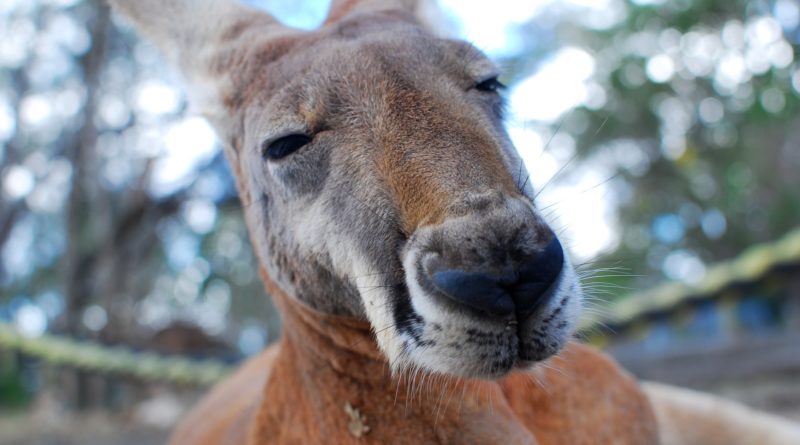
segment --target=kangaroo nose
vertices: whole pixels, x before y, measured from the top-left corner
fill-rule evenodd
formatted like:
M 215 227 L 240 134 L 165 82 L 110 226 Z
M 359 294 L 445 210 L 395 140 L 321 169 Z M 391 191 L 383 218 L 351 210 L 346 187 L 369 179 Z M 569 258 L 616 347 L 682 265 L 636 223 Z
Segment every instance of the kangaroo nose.
M 531 257 L 521 265 L 513 295 L 519 319 L 524 319 L 536 310 L 548 295 L 551 287 L 559 277 L 564 264 L 564 254 L 562 246 L 557 237 L 553 236 L 552 240 L 546 245 L 544 249 Z
M 502 274 L 479 271 L 467 271 L 456 269 L 441 269 L 434 266 L 425 268 L 430 280 L 437 289 L 452 300 L 491 315 L 506 316 L 516 312 L 517 318 L 521 320 L 527 318 L 544 300 L 550 287 L 557 279 L 561 271 L 564 259 L 562 246 L 555 236 L 541 251 L 523 259 L 514 271 Z
M 506 289 L 506 285 L 514 282 L 513 276 L 508 275 L 504 276 L 478 272 L 470 272 L 454 269 L 433 272 L 430 276 L 433 283 L 440 291 L 453 300 L 492 315 L 503 316 L 513 313 L 515 309 L 514 302 Z

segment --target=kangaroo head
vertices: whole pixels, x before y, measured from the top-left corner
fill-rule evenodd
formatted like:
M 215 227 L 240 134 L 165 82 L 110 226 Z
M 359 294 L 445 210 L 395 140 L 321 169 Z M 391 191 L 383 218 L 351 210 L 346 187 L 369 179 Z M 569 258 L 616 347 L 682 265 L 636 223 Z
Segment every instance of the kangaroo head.
M 218 131 L 235 174 L 253 244 L 266 273 L 297 303 L 325 312 L 369 320 L 381 349 L 395 369 L 414 367 L 461 376 L 494 378 L 551 356 L 563 346 L 572 332 L 581 304 L 581 291 L 574 271 L 558 239 L 536 209 L 524 166 L 504 130 L 497 69 L 482 53 L 466 43 L 434 37 L 415 18 L 413 1 L 335 1 L 327 23 L 313 33 L 286 28 L 262 12 L 224 0 L 113 0 L 116 6 L 157 42 L 184 73 L 191 96 Z

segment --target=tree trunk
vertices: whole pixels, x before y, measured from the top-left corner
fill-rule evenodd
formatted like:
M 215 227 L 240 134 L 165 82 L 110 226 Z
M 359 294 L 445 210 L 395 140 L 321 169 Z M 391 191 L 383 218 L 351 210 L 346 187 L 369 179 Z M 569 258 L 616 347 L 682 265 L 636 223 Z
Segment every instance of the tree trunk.
M 95 163 L 94 154 L 98 133 L 94 123 L 100 77 L 106 53 L 107 37 L 110 23 L 108 6 L 103 2 L 96 2 L 95 7 L 96 14 L 90 22 L 89 28 L 92 39 L 91 49 L 82 57 L 81 61 L 87 93 L 86 103 L 82 115 L 82 125 L 71 145 L 66 148 L 66 155 L 71 161 L 73 171 L 68 202 L 66 232 L 67 247 L 62 262 L 64 279 L 63 284 L 65 304 L 64 329 L 70 335 L 77 337 L 85 336 L 81 321 L 83 311 L 92 298 L 91 270 L 95 251 L 93 238 L 91 197 L 95 186 L 91 172 Z M 86 408 L 88 400 L 88 378 L 86 374 L 78 371 L 74 384 L 73 395 L 73 402 L 78 409 Z

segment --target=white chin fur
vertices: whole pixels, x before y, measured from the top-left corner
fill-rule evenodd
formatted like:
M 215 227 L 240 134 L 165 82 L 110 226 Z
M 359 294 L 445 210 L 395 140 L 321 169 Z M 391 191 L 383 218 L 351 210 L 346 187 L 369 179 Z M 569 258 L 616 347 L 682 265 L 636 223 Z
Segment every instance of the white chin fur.
M 472 377 L 492 378 L 501 376 L 503 372 L 495 373 L 486 368 L 479 358 L 482 355 L 491 357 L 495 354 L 508 353 L 489 346 L 481 346 L 468 343 L 467 331 L 476 329 L 494 335 L 502 335 L 516 336 L 516 332 L 509 334 L 505 326 L 465 313 L 454 312 L 442 305 L 436 303 L 436 299 L 426 293 L 419 284 L 417 267 L 421 251 L 411 248 L 406 251 L 403 262 L 412 309 L 425 321 L 425 327 L 422 332 L 424 342 L 432 341 L 434 346 L 424 345 L 420 346 L 405 335 L 400 333 L 400 342 L 406 341 L 408 346 L 402 359 L 410 361 L 410 364 L 396 363 L 401 366 L 418 366 L 430 371 Z M 567 256 L 554 293 L 546 305 L 529 319 L 524 321 L 527 333 L 539 328 L 541 320 L 555 317 L 551 322 L 545 343 L 557 344 L 559 349 L 571 336 L 580 312 L 582 297 L 576 274 Z M 434 324 L 440 326 L 439 330 L 430 328 Z M 566 298 L 565 303 L 559 310 L 560 302 Z M 458 350 L 449 345 L 459 344 Z
M 424 326 L 416 341 L 407 333 L 398 331 L 392 310 L 391 293 L 380 280 L 380 275 L 363 262 L 354 261 L 353 276 L 358 278 L 356 283 L 362 298 L 367 316 L 375 333 L 377 342 L 395 372 L 417 368 L 439 373 L 471 377 L 495 378 L 502 376 L 505 372 L 492 372 L 479 357 L 483 356 L 496 357 L 510 351 L 502 351 L 497 347 L 468 343 L 467 331 L 476 329 L 494 336 L 501 335 L 516 336 L 516 332 L 508 333 L 503 325 L 465 313 L 454 312 L 440 304 L 423 290 L 419 283 L 417 265 L 422 251 L 410 247 L 404 254 L 403 264 L 406 275 L 405 279 L 412 308 L 416 314 L 424 320 Z M 544 341 L 561 346 L 569 339 L 577 321 L 581 306 L 581 291 L 573 268 L 567 257 L 557 286 L 557 290 L 547 304 L 525 323 L 533 328 L 538 327 L 537 322 L 556 313 L 557 317 L 548 330 L 548 336 Z M 565 297 L 570 299 L 556 312 L 560 302 Z M 421 337 L 422 345 L 417 341 Z

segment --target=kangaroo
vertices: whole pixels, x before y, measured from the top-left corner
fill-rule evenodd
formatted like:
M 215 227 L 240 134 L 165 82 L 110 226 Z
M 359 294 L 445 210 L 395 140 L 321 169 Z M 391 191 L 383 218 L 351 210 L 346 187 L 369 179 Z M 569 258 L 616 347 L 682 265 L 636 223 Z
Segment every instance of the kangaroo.
M 172 444 L 425 444 L 624 444 L 691 443 L 750 443 L 713 441 L 715 432 L 684 435 L 685 423 L 715 416 L 659 387 L 648 392 L 604 354 L 570 340 L 581 309 L 581 285 L 560 240 L 537 209 L 527 173 L 503 127 L 503 103 L 497 67 L 469 43 L 435 37 L 418 17 L 416 0 L 334 0 L 327 20 L 319 30 L 305 32 L 284 26 L 265 13 L 229 0 L 111 0 L 112 5 L 158 45 L 184 75 L 193 104 L 216 128 L 233 171 L 264 284 L 282 313 L 283 337 L 218 386 L 183 420 L 172 436 Z M 785 439 L 791 426 L 775 421 Z

